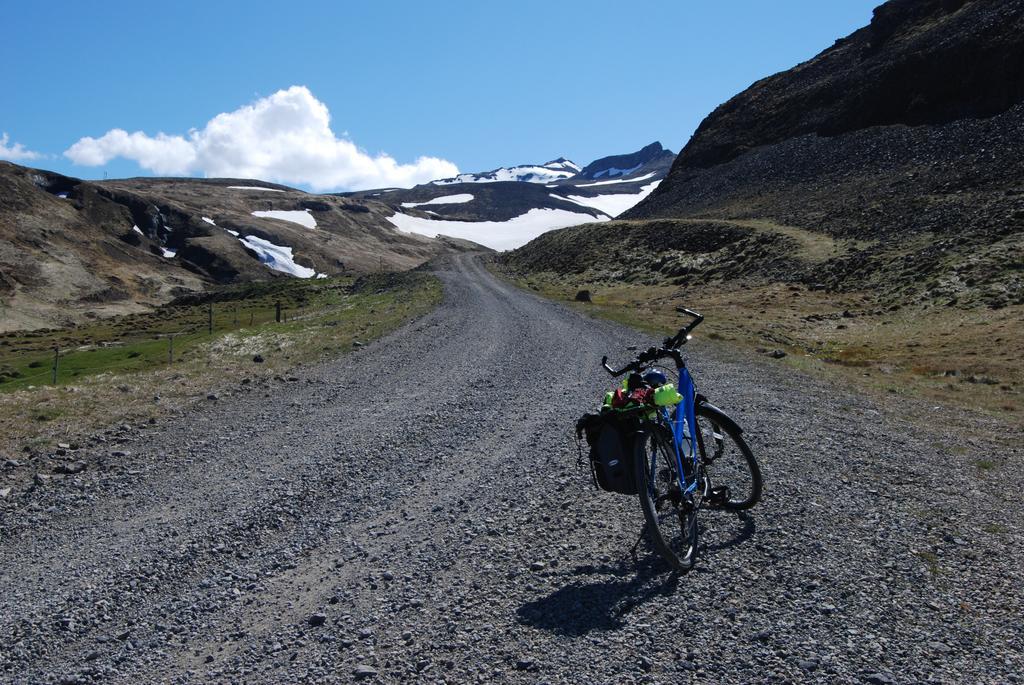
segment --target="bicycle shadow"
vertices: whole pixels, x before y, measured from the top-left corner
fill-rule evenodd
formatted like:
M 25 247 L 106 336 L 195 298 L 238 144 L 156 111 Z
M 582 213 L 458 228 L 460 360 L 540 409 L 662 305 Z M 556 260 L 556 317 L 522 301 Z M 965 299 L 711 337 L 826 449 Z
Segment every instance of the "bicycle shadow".
M 574 580 L 545 597 L 523 603 L 516 612 L 520 623 L 556 634 L 577 637 L 596 631 L 609 631 L 622 627 L 628 614 L 636 608 L 659 597 L 670 597 L 675 593 L 682 576 L 670 571 L 651 546 L 644 542 L 637 563 L 627 558 L 613 564 L 585 564 L 558 574 Z M 701 556 L 738 546 L 750 539 L 756 531 L 755 518 L 741 511 L 734 519 L 740 524 L 739 528 L 720 541 L 716 540 L 701 546 Z M 600 580 L 588 583 L 575 580 L 579 576 L 605 576 Z M 690 573 L 705 573 L 714 571 L 698 562 L 698 566 Z
M 600 575 L 616 577 L 589 583 L 574 581 L 545 597 L 522 604 L 516 612 L 520 623 L 561 635 L 580 636 L 595 630 L 613 630 L 622 626 L 629 611 L 658 596 L 670 596 L 675 593 L 679 579 L 678 574 L 667 573 L 667 568 L 661 560 L 646 551 L 636 566 L 631 560 L 612 565 L 581 565 L 562 574 L 571 577 Z
M 756 523 L 754 517 L 747 512 L 742 511 L 731 514 L 732 521 L 739 524 L 739 530 L 734 530 L 731 525 L 727 531 L 722 521 L 728 520 L 717 516 L 710 529 L 702 529 L 701 534 L 702 546 L 701 553 L 704 554 L 722 551 L 741 545 L 751 539 L 756 532 Z M 708 543 L 708 538 L 711 531 L 715 534 L 712 541 Z M 724 532 L 724 537 L 720 540 L 718 539 Z

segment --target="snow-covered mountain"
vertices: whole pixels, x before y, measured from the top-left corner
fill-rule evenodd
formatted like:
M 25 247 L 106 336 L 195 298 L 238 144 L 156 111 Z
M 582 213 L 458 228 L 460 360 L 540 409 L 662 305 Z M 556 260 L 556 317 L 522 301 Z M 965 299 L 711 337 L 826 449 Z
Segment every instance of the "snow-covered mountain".
M 665 176 L 676 156 L 655 142 L 633 153 L 603 157 L 582 167 L 563 157 L 541 164 L 526 164 L 477 173 L 467 173 L 407 189 L 383 189 L 346 194 L 353 198 L 389 203 L 395 211 L 387 220 L 399 231 L 430 236 L 442 235 L 470 240 L 500 250 L 515 248 L 550 230 L 585 223 L 610 220 L 637 204 L 654 190 Z
M 7 304 L 8 324 L 27 328 L 74 323 L 88 317 L 132 311 L 217 284 L 371 271 L 381 268 L 406 269 L 451 250 L 480 249 L 460 238 L 501 250 L 517 247 L 548 230 L 614 218 L 650 194 L 666 174 L 675 156 L 656 143 L 636 153 L 603 158 L 582 168 L 563 157 L 543 164 L 524 164 L 405 189 L 384 189 L 336 195 L 318 195 L 255 179 L 138 178 L 91 182 L 0 161 L 0 296 Z
M 548 183 L 572 177 L 581 171 L 580 167 L 572 162 L 564 158 L 560 158 L 541 165 L 522 165 L 511 167 L 504 167 L 486 172 L 461 174 L 451 178 L 435 180 L 431 184 L 438 185 L 447 185 L 463 183 L 488 183 L 508 181 L 517 182 L 542 183 Z

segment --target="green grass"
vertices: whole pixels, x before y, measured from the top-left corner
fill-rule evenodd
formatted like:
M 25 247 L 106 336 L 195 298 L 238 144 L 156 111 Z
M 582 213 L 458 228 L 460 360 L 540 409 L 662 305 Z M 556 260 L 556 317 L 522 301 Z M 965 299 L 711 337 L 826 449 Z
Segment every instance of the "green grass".
M 65 413 L 63 410 L 54 408 L 42 408 L 33 417 L 36 421 L 43 422 L 48 422 L 57 419 Z
M 441 282 L 427 274 L 410 272 L 312 281 L 287 280 L 218 291 L 145 314 L 120 317 L 70 329 L 8 333 L 0 341 L 0 391 L 0 450 L 33 449 L 120 420 L 158 418 L 171 409 L 204 399 L 211 392 L 235 383 L 275 377 L 297 366 L 350 352 L 356 342 L 366 343 L 433 309 L 442 299 Z M 57 384 L 51 384 L 53 346 L 57 345 L 61 351 Z M 174 338 L 174 363 L 168 361 L 168 332 L 188 330 Z M 214 332 L 206 330 L 210 301 L 214 307 Z M 282 301 L 283 321 L 275 322 L 274 302 Z
M 852 247 L 863 249 L 868 243 L 861 241 L 838 241 L 827 234 L 823 232 L 807 230 L 796 226 L 788 226 L 765 220 L 748 219 L 743 220 L 705 219 L 687 219 L 678 221 L 691 224 L 714 223 L 750 228 L 762 232 L 776 233 L 789 238 L 800 248 L 797 256 L 809 261 L 820 262 L 844 254 Z
M 169 365 L 172 334 L 174 364 L 190 359 L 203 347 L 228 334 L 252 336 L 268 332 L 289 336 L 331 315 L 341 321 L 349 321 L 361 314 L 364 307 L 386 306 L 386 288 L 379 294 L 366 290 L 358 295 L 350 292 L 354 278 L 336 278 L 310 281 L 284 280 L 215 291 L 186 304 L 172 304 L 149 313 L 106 320 L 74 328 L 10 333 L 0 336 L 0 393 L 53 384 L 54 349 L 59 350 L 56 385 L 65 385 L 100 373 L 129 374 Z M 275 304 L 281 301 L 283 321 L 276 323 Z M 213 333 L 209 332 L 209 309 L 213 308 Z

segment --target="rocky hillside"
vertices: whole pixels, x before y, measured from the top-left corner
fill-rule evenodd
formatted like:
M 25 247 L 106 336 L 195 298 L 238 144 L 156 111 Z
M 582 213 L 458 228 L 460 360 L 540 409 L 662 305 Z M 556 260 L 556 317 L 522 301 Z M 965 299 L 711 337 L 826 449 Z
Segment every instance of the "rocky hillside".
M 397 211 L 388 220 L 401 230 L 430 236 L 443 235 L 464 238 L 498 249 L 517 247 L 548 230 L 594 221 L 606 221 L 619 215 L 649 195 L 667 174 L 676 155 L 655 142 L 634 153 L 604 157 L 582 168 L 570 160 L 559 158 L 543 164 L 526 164 L 478 173 L 467 173 L 406 189 L 383 189 L 344 194 L 346 198 L 389 203 Z
M 710 113 L 677 158 L 666 180 L 646 199 L 620 217 L 629 220 L 670 220 L 644 230 L 662 231 L 637 258 L 678 282 L 744 277 L 754 281 L 781 279 L 815 289 L 870 292 L 888 306 L 981 305 L 999 307 L 1024 301 L 1024 3 L 1020 0 L 893 0 L 876 9 L 872 22 L 807 62 L 756 83 Z M 715 232 L 727 225 L 735 238 L 711 253 L 702 252 L 709 224 Z M 543 251 L 532 249 L 518 260 L 523 267 L 545 268 Z M 608 227 L 604 240 L 614 243 L 623 235 Z M 678 230 L 694 241 L 679 240 Z
M 807 62 L 756 83 L 710 113 L 678 156 L 666 180 L 646 199 L 612 222 L 555 230 L 502 258 L 509 275 L 546 294 L 569 299 L 585 289 L 595 311 L 640 325 L 653 325 L 682 303 L 709 314 L 703 333 L 790 361 L 803 370 L 816 370 L 843 384 L 858 383 L 886 393 L 924 395 L 937 403 L 993 411 L 1019 423 L 1024 389 L 1024 162 L 1024 0 L 893 0 L 876 9 L 872 22 Z
M 240 179 L 170 179 L 148 178 L 90 182 L 0 161 L 0 330 L 68 325 L 87 317 L 136 311 L 215 284 L 265 280 L 273 278 L 411 268 L 446 250 L 480 246 L 398 232 L 385 220 L 394 210 L 381 202 L 308 194 L 285 186 Z

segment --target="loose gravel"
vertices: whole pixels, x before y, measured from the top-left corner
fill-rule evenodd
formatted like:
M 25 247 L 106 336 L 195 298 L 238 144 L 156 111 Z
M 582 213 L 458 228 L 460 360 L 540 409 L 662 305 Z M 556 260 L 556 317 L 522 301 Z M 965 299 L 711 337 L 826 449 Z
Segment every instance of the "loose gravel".
M 1021 450 L 915 428 L 872 400 L 704 342 L 689 350 L 699 387 L 742 425 L 766 477 L 764 501 L 747 515 L 708 513 L 697 570 L 676 578 L 642 545 L 637 564 L 627 555 L 643 523 L 636 499 L 595 492 L 586 469 L 578 468 L 571 429 L 577 415 L 595 406 L 610 380 L 596 365 L 603 353 L 625 361 L 625 345 L 650 342 L 636 331 L 588 318 L 497 281 L 469 256 L 438 266 L 447 299 L 435 312 L 347 356 L 274 383 L 244 383 L 194 411 L 151 424 L 118 426 L 63 450 L 61 472 L 37 473 L 31 487 L 0 495 L 0 681 L 13 683 L 392 682 L 626 683 L 631 682 L 1019 682 L 1023 671 Z M 0 455 L 0 473 L 26 467 L 11 455 Z

